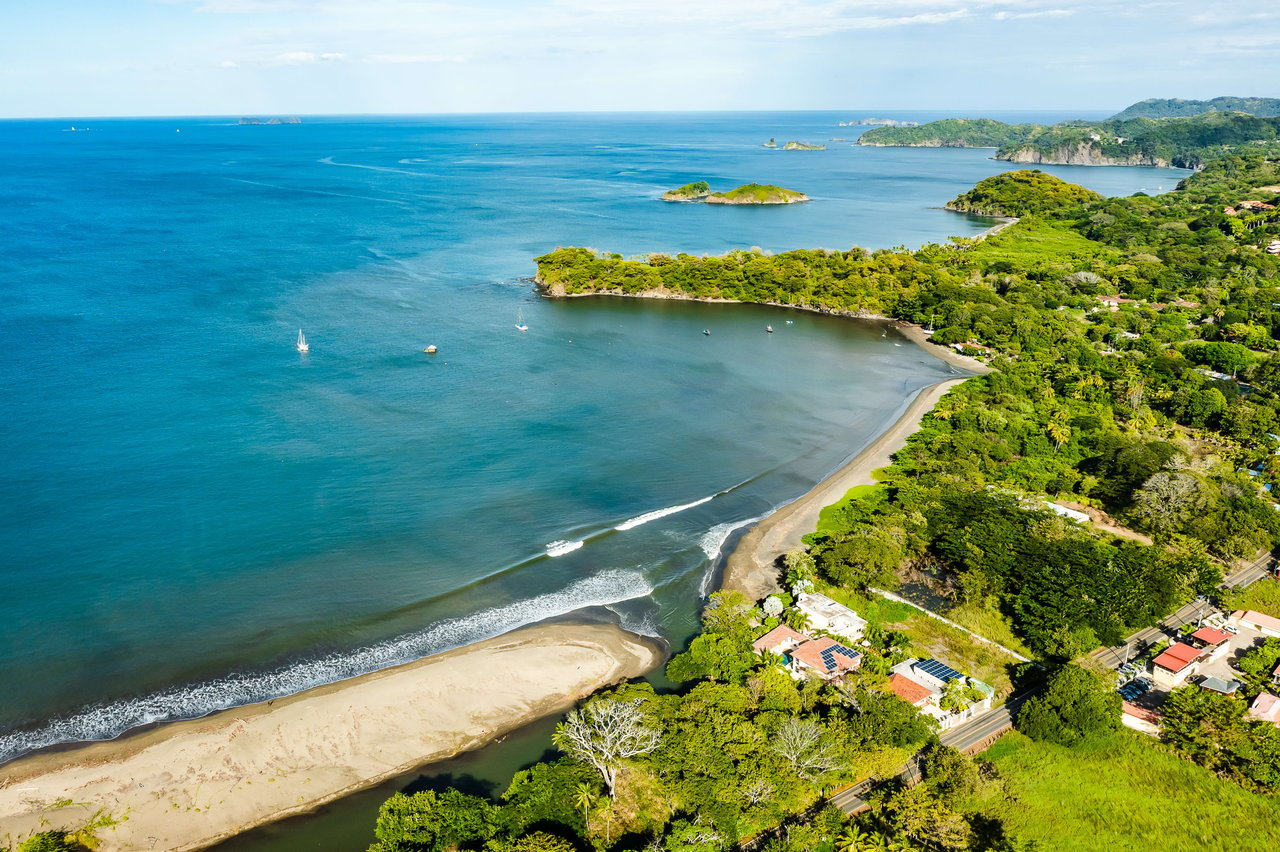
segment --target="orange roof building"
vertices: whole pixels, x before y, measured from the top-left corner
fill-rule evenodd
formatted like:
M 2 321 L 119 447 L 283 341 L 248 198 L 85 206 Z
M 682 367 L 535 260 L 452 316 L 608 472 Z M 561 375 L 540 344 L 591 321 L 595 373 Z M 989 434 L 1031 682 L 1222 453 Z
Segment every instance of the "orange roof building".
M 1265 692 L 1259 694 L 1248 710 L 1248 714 L 1251 718 L 1269 722 L 1280 727 L 1280 697 Z
M 926 702 L 933 693 L 929 688 L 899 673 L 893 673 L 888 680 L 889 690 L 904 701 L 914 706 L 920 706 Z
M 753 642 L 753 648 L 758 654 L 769 653 L 779 654 L 790 650 L 809 641 L 809 637 L 796 631 L 785 624 L 780 624 Z
M 798 667 L 815 671 L 822 677 L 829 680 L 857 669 L 862 662 L 862 655 L 828 637 L 824 637 L 806 642 L 790 651 L 790 657 Z

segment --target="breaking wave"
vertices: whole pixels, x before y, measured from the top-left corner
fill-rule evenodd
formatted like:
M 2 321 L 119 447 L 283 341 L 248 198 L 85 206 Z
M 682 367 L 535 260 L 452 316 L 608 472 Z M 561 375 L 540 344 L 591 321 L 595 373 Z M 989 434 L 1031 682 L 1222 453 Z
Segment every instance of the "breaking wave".
M 619 531 L 626 531 L 663 517 L 673 514 L 707 503 L 723 491 L 690 503 L 673 506 L 649 512 L 635 517 L 623 522 L 614 528 Z
M 573 541 L 565 540 L 557 540 L 546 544 L 546 554 L 550 557 L 557 557 L 562 556 L 577 550 L 584 546 L 586 540 L 577 540 Z

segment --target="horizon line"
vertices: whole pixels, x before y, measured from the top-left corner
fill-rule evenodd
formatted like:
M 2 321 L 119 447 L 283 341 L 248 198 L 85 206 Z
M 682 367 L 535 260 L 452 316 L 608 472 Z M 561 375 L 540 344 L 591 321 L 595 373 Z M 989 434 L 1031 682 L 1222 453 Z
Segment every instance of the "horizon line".
M 109 120 L 208 119 L 231 119 L 264 117 L 343 118 L 511 115 L 569 116 L 574 115 L 645 115 L 821 113 L 860 112 L 942 112 L 960 110 L 971 112 L 1090 112 L 1119 111 L 1125 108 L 1099 107 L 951 107 L 870 107 L 803 109 L 742 109 L 726 108 L 708 109 L 694 108 L 682 109 L 590 110 L 538 110 L 534 111 L 492 110 L 422 112 L 293 112 L 283 110 L 230 113 L 162 113 L 123 115 L 101 114 L 0 116 L 0 121 Z

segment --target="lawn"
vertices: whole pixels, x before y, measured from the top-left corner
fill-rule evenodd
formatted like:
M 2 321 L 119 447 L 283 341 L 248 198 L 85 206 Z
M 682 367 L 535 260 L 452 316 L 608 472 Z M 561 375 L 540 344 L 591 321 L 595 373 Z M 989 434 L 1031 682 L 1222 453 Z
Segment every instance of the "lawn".
M 1041 849 L 1065 852 L 1112 852 L 1131 848 L 1155 852 L 1273 848 L 1280 819 L 1280 800 L 1253 794 L 1165 751 L 1157 742 L 1123 728 L 1115 734 L 1072 749 L 1033 741 L 1018 733 L 1006 735 L 981 756 L 997 767 L 1006 789 L 971 803 L 971 808 L 1002 819 L 1010 836 L 1024 842 L 1035 841 Z
M 1280 580 L 1264 578 L 1244 589 L 1233 591 L 1224 595 L 1223 602 L 1228 610 L 1244 609 L 1258 611 L 1280 619 Z

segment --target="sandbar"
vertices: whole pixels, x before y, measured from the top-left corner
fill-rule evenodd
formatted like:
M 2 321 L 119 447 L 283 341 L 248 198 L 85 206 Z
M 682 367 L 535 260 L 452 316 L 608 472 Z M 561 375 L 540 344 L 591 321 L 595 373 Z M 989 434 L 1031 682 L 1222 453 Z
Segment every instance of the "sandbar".
M 0 768 L 0 836 L 15 841 L 43 830 L 81 827 L 98 811 L 120 821 L 98 831 L 99 850 L 195 850 L 267 822 L 314 809 L 327 802 L 483 744 L 543 716 L 565 710 L 597 689 L 639 676 L 659 664 L 664 652 L 654 643 L 612 625 L 555 623 L 535 626 L 410 663 L 272 701 L 224 711 L 202 719 L 166 724 L 122 739 L 23 757 Z

